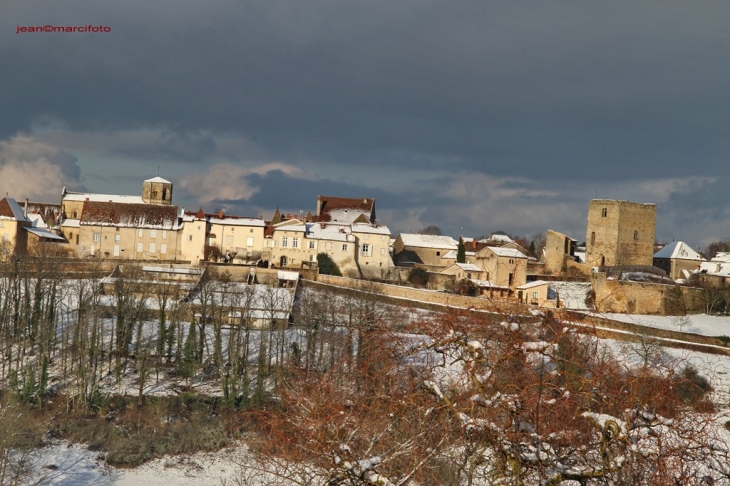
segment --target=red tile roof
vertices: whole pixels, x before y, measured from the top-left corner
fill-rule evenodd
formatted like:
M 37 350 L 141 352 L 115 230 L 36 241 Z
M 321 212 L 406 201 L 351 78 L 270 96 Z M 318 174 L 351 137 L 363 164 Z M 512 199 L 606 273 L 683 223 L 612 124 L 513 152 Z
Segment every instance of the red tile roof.
M 108 202 L 85 201 L 80 220 L 80 225 L 102 225 L 136 227 L 142 228 L 147 227 L 171 229 L 177 225 L 177 206 L 171 206 L 144 204 L 127 204 Z

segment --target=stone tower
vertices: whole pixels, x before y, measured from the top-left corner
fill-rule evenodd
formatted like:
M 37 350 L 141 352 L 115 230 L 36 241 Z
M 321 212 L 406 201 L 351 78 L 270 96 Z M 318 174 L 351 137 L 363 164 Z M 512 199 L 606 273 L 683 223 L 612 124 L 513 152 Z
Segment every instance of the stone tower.
M 588 212 L 586 240 L 586 264 L 592 267 L 623 265 L 652 265 L 654 249 L 656 216 L 656 205 L 624 201 L 601 199 L 590 200 Z
M 173 184 L 172 183 L 158 176 L 154 178 L 143 181 L 143 192 L 142 197 L 145 203 L 150 204 L 171 205 Z

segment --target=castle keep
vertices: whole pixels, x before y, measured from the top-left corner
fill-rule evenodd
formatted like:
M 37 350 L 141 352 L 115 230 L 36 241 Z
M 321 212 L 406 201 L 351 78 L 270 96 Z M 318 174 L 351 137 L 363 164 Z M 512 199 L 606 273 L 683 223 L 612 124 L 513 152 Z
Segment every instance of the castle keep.
M 586 264 L 592 267 L 624 265 L 652 265 L 654 243 L 655 239 L 656 205 L 624 201 L 601 199 L 590 200 L 588 212 L 586 240 Z

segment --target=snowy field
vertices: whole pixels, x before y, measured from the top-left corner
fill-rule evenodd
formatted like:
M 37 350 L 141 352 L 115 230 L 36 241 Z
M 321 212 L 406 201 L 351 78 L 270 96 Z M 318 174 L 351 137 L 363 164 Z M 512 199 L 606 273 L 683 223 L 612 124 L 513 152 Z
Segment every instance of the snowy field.
M 98 458 L 99 453 L 90 451 L 83 446 L 61 442 L 39 450 L 32 460 L 37 472 L 34 479 L 42 481 L 43 485 L 60 486 L 83 486 L 87 485 L 110 486 L 160 486 L 237 485 L 235 480 L 240 470 L 239 464 L 245 463 L 247 456 L 246 448 L 242 446 L 227 448 L 215 453 L 200 453 L 187 456 L 167 457 L 151 461 L 139 467 L 132 469 L 111 468 Z
M 656 328 L 702 335 L 709 336 L 720 336 L 725 335 L 730 336 L 730 316 L 714 316 L 705 314 L 701 314 L 684 316 L 656 316 L 632 314 L 605 313 L 593 315 L 618 321 L 636 324 Z

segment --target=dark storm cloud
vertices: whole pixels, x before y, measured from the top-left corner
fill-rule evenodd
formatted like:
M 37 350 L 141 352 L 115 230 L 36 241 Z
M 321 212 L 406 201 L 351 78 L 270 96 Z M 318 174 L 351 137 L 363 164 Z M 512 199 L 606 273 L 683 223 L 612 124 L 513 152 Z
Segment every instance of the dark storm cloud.
M 201 3 L 172 1 L 92 4 L 74 0 L 45 5 L 42 12 L 31 2 L 13 2 L 4 8 L 2 60 L 8 88 L 0 94 L 0 105 L 17 115 L 1 122 L 4 136 L 29 127 L 37 115 L 56 115 L 75 129 L 113 130 L 161 126 L 180 136 L 200 130 L 233 131 L 255 137 L 274 158 L 305 152 L 311 158 L 388 164 L 388 154 L 401 153 L 401 163 L 410 167 L 437 166 L 456 156 L 462 168 L 500 174 L 582 178 L 588 164 L 596 177 L 648 176 L 660 168 L 667 175 L 680 175 L 687 160 L 701 161 L 704 173 L 721 168 L 728 146 L 717 130 L 728 122 L 726 84 L 730 74 L 728 26 L 730 10 L 721 2 L 697 6 L 681 2 L 645 2 L 578 5 L 573 2 L 334 2 L 282 2 L 251 4 L 223 1 Z M 94 35 L 14 34 L 16 23 L 109 23 L 112 33 Z M 179 155 L 179 140 L 172 136 L 165 147 L 149 147 L 149 154 Z M 191 156 L 202 157 L 215 146 L 209 143 L 190 150 Z
M 73 153 L 75 149 L 143 161 L 187 163 L 177 174 L 201 173 L 221 162 L 249 168 L 276 161 L 317 173 L 317 178 L 285 172 L 236 173 L 242 184 L 216 196 L 213 177 L 204 199 L 252 210 L 275 207 L 272 193 L 293 210 L 312 207 L 316 193 L 377 196 L 379 208 L 398 226 L 408 230 L 432 222 L 451 232 L 483 233 L 482 227 L 525 233 L 552 227 L 581 237 L 587 200 L 594 196 L 658 202 L 667 235 L 688 227 L 697 234 L 705 231 L 662 212 L 662 203 L 686 216 L 699 207 L 708 226 L 724 215 L 706 208 L 726 203 L 720 192 L 673 188 L 672 181 L 727 176 L 730 62 L 730 8 L 724 0 L 695 3 L 676 0 L 627 2 L 443 2 L 424 0 L 349 2 L 330 0 L 263 2 L 157 0 L 35 2 L 12 0 L 0 4 L 0 63 L 2 70 L 0 140 L 7 140 L 20 131 L 32 132 Z M 109 34 L 15 34 L 16 25 L 110 25 Z M 191 179 L 175 193 L 192 199 L 196 186 Z M 366 167 L 362 181 L 347 176 Z

